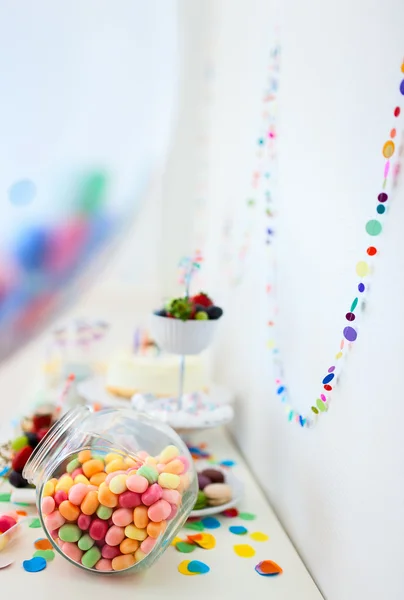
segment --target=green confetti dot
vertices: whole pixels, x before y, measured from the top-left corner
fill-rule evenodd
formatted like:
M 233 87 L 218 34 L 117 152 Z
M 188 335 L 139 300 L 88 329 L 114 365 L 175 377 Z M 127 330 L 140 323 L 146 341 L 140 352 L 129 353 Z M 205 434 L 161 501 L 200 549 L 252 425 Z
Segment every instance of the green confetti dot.
M 179 542 L 176 544 L 176 548 L 179 552 L 184 553 L 190 553 L 196 550 L 196 546 L 192 544 L 190 544 L 186 542 Z
M 251 521 L 256 519 L 256 515 L 255 515 L 252 513 L 244 512 L 242 512 L 238 515 L 240 519 L 244 520 Z
M 358 298 L 356 297 L 352 303 L 351 305 L 350 312 L 353 312 L 357 306 L 358 302 Z
M 369 235 L 374 236 L 376 236 L 380 234 L 382 230 L 382 226 L 380 222 L 378 220 L 372 219 L 373 220 L 369 220 L 366 224 L 366 231 Z
M 200 521 L 195 521 L 193 522 L 188 522 L 185 524 L 185 528 L 198 531 L 204 531 L 205 528 L 203 523 Z
M 11 493 L 2 493 L 4 494 L 0 494 L 0 502 L 10 502 L 11 500 Z
M 38 518 L 34 518 L 36 519 L 33 519 L 29 526 L 31 528 L 41 528 L 41 523 L 39 519 Z
M 55 554 L 53 550 L 37 550 L 33 555 L 34 558 L 39 557 L 44 558 L 47 562 L 51 562 L 55 557 Z

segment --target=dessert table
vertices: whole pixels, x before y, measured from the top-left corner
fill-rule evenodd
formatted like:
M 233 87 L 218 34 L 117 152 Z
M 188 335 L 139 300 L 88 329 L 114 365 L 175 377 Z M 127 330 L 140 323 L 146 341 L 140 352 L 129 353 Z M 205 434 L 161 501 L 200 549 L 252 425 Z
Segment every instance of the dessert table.
M 244 485 L 244 496 L 238 508 L 241 514 L 236 517 L 217 515 L 220 526 L 213 529 L 206 528 L 205 532 L 214 536 L 217 546 L 208 550 L 198 547 L 191 555 L 179 552 L 174 546 L 168 548 L 159 561 L 148 571 L 139 575 L 117 575 L 92 574 L 71 565 L 57 553 L 55 557 L 42 572 L 31 573 L 24 570 L 22 562 L 33 557 L 35 540 L 44 537 L 43 529 L 29 527 L 30 518 L 23 523 L 20 537 L 0 553 L 0 566 L 14 560 L 10 566 L 1 569 L 1 588 L 13 593 L 14 597 L 24 597 L 28 593 L 31 600 L 39 600 L 54 596 L 61 600 L 70 600 L 75 597 L 94 597 L 98 600 L 109 600 L 116 594 L 123 598 L 129 598 L 136 594 L 144 600 L 181 599 L 192 598 L 196 600 L 209 598 L 245 598 L 247 593 L 251 598 L 269 597 L 275 600 L 319 600 L 323 598 L 262 492 L 226 431 L 220 429 L 199 434 L 193 443 L 197 444 L 204 443 L 213 460 L 227 463 Z M 182 575 L 177 568 L 185 560 L 200 560 L 210 568 L 209 573 L 192 576 Z M 256 572 L 255 565 L 264 560 L 274 561 L 284 571 L 277 576 L 261 576 Z M 233 550 L 236 545 L 249 546 L 249 551 L 255 555 L 248 558 L 240 556 Z M 10 490 L 7 481 L 0 479 L 0 499 Z M 236 535 L 228 529 L 233 526 L 242 526 L 248 531 L 243 535 Z M 0 514 L 17 507 L 2 500 L 0 504 Z M 185 528 L 178 535 L 183 539 L 198 532 Z M 250 536 L 257 532 L 268 535 L 267 541 L 256 541 L 260 536 Z M 29 515 L 37 516 L 34 507 L 18 507 L 27 511 Z

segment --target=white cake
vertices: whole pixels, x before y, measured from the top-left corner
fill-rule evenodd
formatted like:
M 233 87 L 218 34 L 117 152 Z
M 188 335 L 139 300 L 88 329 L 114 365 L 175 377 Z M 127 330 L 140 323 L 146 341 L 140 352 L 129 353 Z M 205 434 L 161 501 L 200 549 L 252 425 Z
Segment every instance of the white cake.
M 145 354 L 136 354 L 132 352 L 124 352 L 111 359 L 107 367 L 106 384 L 107 390 L 114 395 L 130 398 L 136 393 L 148 393 L 163 397 L 177 396 L 179 389 L 179 373 L 180 357 L 161 353 L 157 356 L 154 350 Z M 196 356 L 186 356 L 185 362 L 184 393 L 189 393 L 206 390 L 208 385 L 207 371 L 202 355 Z

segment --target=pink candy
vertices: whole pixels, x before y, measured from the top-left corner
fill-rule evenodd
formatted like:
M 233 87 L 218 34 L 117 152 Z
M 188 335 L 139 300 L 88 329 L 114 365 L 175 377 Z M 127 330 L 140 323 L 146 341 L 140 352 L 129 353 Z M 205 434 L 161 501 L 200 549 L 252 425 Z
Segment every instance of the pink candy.
M 95 518 L 92 522 L 89 529 L 89 534 L 91 538 L 97 541 L 103 541 L 107 533 L 108 529 L 108 524 L 103 520 Z
M 48 496 L 42 498 L 41 507 L 42 512 L 44 516 L 46 516 L 53 512 L 55 508 L 55 502 L 53 498 L 54 497 Z
M 75 477 L 79 475 L 83 475 L 83 469 L 81 468 L 76 468 L 71 474 L 71 476 L 74 480 L 75 478 Z
M 141 504 L 141 498 L 140 494 L 132 491 L 125 491 L 119 495 L 119 506 L 123 508 L 127 508 L 131 509 L 135 508 Z
M 184 467 L 184 471 L 182 472 L 186 472 L 189 471 L 190 465 L 189 460 L 184 456 L 179 456 L 175 459 L 183 463 Z
M 143 553 L 148 554 L 154 547 L 156 543 L 157 539 L 151 537 L 147 537 L 141 544 L 140 548 Z
M 126 474 L 126 471 L 121 470 L 117 470 L 108 474 L 105 480 L 105 483 L 108 485 L 113 478 L 118 475 L 122 474 Z
M 167 489 L 163 489 L 162 496 L 162 498 L 171 504 L 173 504 L 177 506 L 181 503 L 181 494 L 176 490 Z
M 165 500 L 161 499 L 156 502 L 151 506 L 149 507 L 148 512 L 149 519 L 154 522 L 159 522 L 163 520 L 166 520 L 171 513 L 171 505 Z
M 144 493 L 147 489 L 149 484 L 148 480 L 144 477 L 140 475 L 135 474 L 127 477 L 126 483 L 128 490 L 139 493 Z
M 122 542 L 125 537 L 125 535 L 124 528 L 113 525 L 114 526 L 110 527 L 105 537 L 106 544 L 107 544 L 111 546 L 117 546 Z
M 112 561 L 105 558 L 102 558 L 97 562 L 95 566 L 96 570 L 105 572 L 108 571 L 112 571 Z
M 12 528 L 17 522 L 17 520 L 10 516 L 6 515 L 2 515 L 1 517 L 0 515 L 0 531 L 4 533 L 5 532 Z
M 77 483 L 71 487 L 68 494 L 68 498 L 71 503 L 77 506 L 81 504 L 87 494 L 89 490 L 89 486 L 83 483 Z
M 60 547 L 61 547 L 62 551 L 72 560 L 79 563 L 82 557 L 83 553 L 78 547 L 75 543 L 69 542 L 63 542 Z
M 107 544 L 105 544 L 102 548 L 101 553 L 103 558 L 109 559 L 113 560 L 112 559 L 121 554 L 120 550 L 118 546 L 111 546 Z
M 154 483 L 142 494 L 141 499 L 142 503 L 147 506 L 150 506 L 162 498 L 163 491 L 160 485 L 156 483 Z
M 82 531 L 86 531 L 89 529 L 92 519 L 92 517 L 88 515 L 82 514 L 78 517 L 77 524 Z
M 169 505 L 171 506 L 171 510 L 170 514 L 167 518 L 167 520 L 172 520 L 176 515 L 178 511 L 178 509 L 176 505 Z
M 61 490 L 60 490 L 56 492 L 54 496 L 54 500 L 57 506 L 61 505 L 60 504 L 68 499 L 68 495 L 65 491 Z
M 60 528 L 65 522 L 65 518 L 61 515 L 59 511 L 55 511 L 45 517 L 44 521 L 45 525 L 48 530 L 55 530 Z
M 125 527 L 133 522 L 133 510 L 126 508 L 121 508 L 114 511 L 112 516 L 112 520 L 114 524 L 120 527 Z

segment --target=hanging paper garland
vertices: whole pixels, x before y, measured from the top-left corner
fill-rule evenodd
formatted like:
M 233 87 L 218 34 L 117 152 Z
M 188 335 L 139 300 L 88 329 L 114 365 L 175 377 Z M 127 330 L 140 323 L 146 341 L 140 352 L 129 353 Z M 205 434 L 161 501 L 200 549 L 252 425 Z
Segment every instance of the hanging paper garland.
M 366 257 L 356 263 L 355 269 L 359 279 L 356 290 L 345 316 L 345 324 L 342 330 L 342 336 L 338 350 L 332 363 L 323 375 L 321 382 L 321 391 L 306 414 L 301 413 L 289 404 L 288 393 L 284 380 L 282 364 L 274 333 L 276 309 L 274 287 L 271 283 L 266 286 L 270 301 L 272 317 L 268 322 L 271 332 L 271 336 L 268 345 L 272 353 L 276 372 L 276 393 L 285 407 L 288 420 L 297 424 L 302 427 L 312 427 L 320 415 L 327 412 L 332 392 L 338 380 L 338 375 L 341 371 L 341 365 L 347 351 L 356 340 L 358 335 L 357 321 L 359 310 L 364 303 L 364 299 L 369 287 L 368 280 L 372 270 L 373 262 L 379 251 L 377 243 L 377 238 L 383 230 L 383 221 L 386 210 L 386 203 L 391 202 L 391 191 L 386 191 L 388 185 L 392 189 L 396 188 L 396 183 L 400 168 L 398 163 L 392 170 L 390 160 L 396 152 L 395 140 L 397 132 L 396 126 L 390 130 L 390 137 L 382 147 L 382 153 L 386 161 L 384 167 L 382 185 L 377 197 L 376 215 L 365 223 L 365 230 L 369 237 L 369 244 L 366 250 Z M 401 113 L 401 106 L 396 106 L 393 111 L 393 115 L 396 121 Z M 399 92 L 404 96 L 404 78 L 399 85 Z M 270 280 L 274 282 L 275 266 L 273 263 Z M 404 62 L 400 68 L 404 74 Z

